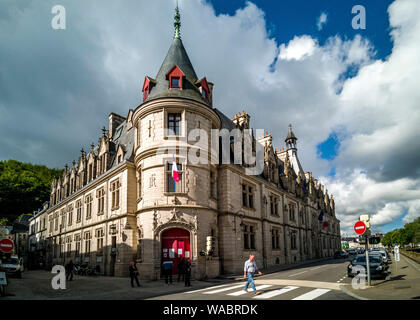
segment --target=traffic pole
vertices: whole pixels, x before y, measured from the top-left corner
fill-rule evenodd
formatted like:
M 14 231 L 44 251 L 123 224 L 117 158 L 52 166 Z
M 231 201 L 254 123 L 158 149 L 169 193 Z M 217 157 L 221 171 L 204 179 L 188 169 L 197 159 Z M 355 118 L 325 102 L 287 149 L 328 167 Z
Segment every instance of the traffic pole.
M 372 285 L 371 284 L 370 271 L 369 259 L 368 246 L 368 237 L 369 236 L 365 235 L 365 248 L 366 262 L 367 272 L 368 282 L 368 286 Z

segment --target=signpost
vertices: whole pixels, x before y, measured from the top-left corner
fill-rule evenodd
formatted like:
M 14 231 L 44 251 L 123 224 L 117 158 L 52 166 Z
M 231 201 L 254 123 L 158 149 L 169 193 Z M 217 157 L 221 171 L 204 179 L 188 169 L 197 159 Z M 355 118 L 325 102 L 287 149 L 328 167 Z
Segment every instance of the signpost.
M 14 244 L 12 240 L 5 238 L 0 240 L 0 251 L 5 252 L 3 253 L 8 253 L 12 252 L 14 248 Z
M 369 287 L 371 283 L 370 278 L 370 266 L 369 261 L 368 242 L 368 233 L 370 232 L 366 232 L 367 228 L 367 227 L 364 221 L 357 221 L 354 226 L 354 231 L 359 235 L 364 235 L 365 237 L 365 247 L 366 263 L 368 282 Z

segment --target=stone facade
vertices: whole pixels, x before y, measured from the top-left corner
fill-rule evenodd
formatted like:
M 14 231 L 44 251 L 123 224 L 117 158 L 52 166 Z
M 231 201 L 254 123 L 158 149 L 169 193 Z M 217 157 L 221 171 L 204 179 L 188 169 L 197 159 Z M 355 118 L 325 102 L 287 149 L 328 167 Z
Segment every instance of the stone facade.
M 62 177 L 52 184 L 50 206 L 42 213 L 47 219 L 47 265 L 63 264 L 70 260 L 100 267 L 101 274 L 127 276 L 129 261 L 136 260 L 141 278 L 160 279 L 162 260 L 183 257 L 192 258 L 192 278 L 203 278 L 242 272 L 243 263 L 250 253 L 254 253 L 261 267 L 298 263 L 306 260 L 332 256 L 335 250 L 340 250 L 340 226 L 335 214 L 334 201 L 309 171 L 304 173 L 297 157 L 296 138 L 291 128 L 286 139 L 286 149 L 273 150 L 271 135 L 267 134 L 252 140 L 264 149 L 264 169 L 261 175 L 247 175 L 243 166 L 232 163 L 192 164 L 185 155 L 192 148 L 209 159 L 210 142 L 198 145 L 189 133 L 198 128 L 205 131 L 210 138 L 212 129 L 238 129 L 243 134 L 250 126 L 250 115 L 242 112 L 229 119 L 212 105 L 212 84 L 204 78 L 198 79 L 179 37 L 176 37 L 155 79 L 146 76 L 143 88 L 143 102 L 125 117 L 110 113 L 108 130 L 104 129 L 96 147 L 93 143 L 88 154 L 83 149 L 79 158 L 70 169 L 66 166 Z M 172 160 L 177 162 L 180 180 L 176 185 L 172 180 Z M 186 232 L 189 236 L 175 236 Z

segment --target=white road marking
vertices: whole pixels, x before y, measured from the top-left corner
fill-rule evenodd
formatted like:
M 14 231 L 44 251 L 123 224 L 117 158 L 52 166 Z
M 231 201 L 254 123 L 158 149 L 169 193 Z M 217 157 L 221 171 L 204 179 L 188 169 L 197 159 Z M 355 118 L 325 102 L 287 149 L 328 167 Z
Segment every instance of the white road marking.
M 309 292 L 299 296 L 291 300 L 313 300 L 318 297 L 330 291 L 331 290 L 325 289 L 316 289 Z
M 232 293 L 228 294 L 230 296 L 238 296 L 249 293 L 249 292 L 254 293 L 251 291 L 245 292 L 242 288 L 242 290 Z M 271 285 L 259 285 L 261 286 L 256 286 L 257 292 L 259 289 L 263 289 L 273 286 Z
M 296 289 L 300 287 L 290 286 L 288 286 L 278 290 L 274 290 L 270 292 L 265 293 L 254 297 L 256 299 L 266 299 L 274 297 L 288 292 Z
M 184 294 L 189 293 L 201 292 L 202 291 L 209 290 L 217 288 L 225 287 L 229 285 L 227 284 L 223 284 L 225 285 L 222 285 L 210 287 L 205 288 L 191 291 L 183 292 Z
M 305 271 L 291 275 L 287 276 L 290 277 L 302 274 L 308 271 Z
M 204 294 L 213 294 L 222 292 L 227 291 L 233 289 L 235 289 L 240 287 L 244 287 L 245 285 L 245 283 L 242 284 L 233 286 L 231 286 L 229 287 L 216 290 L 208 291 L 209 292 L 204 292 Z

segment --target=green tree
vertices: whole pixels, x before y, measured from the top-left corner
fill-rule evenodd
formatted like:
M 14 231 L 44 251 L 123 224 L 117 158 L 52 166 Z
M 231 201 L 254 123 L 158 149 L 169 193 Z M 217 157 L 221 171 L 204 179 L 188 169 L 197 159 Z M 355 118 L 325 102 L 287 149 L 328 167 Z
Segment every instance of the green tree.
M 0 226 L 4 226 L 8 225 L 8 219 L 4 217 L 5 218 L 0 218 Z
M 0 161 L 0 217 L 4 217 L 9 219 L 9 221 L 14 221 L 19 215 L 36 210 L 41 207 L 44 202 L 49 200 L 51 182 L 54 178 L 58 178 L 62 174 L 62 170 L 55 169 L 51 169 L 45 166 L 19 162 L 15 160 L 10 160 L 6 161 Z

